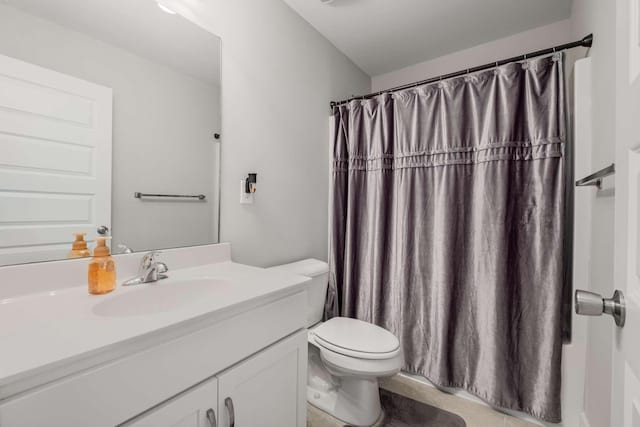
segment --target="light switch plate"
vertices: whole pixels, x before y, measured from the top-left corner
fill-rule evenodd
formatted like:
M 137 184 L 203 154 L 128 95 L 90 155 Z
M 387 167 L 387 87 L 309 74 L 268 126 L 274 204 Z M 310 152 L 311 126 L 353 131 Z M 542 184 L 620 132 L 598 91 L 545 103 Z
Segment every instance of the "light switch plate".
M 254 202 L 254 194 L 245 192 L 245 180 L 241 180 L 240 195 L 240 204 L 253 204 Z

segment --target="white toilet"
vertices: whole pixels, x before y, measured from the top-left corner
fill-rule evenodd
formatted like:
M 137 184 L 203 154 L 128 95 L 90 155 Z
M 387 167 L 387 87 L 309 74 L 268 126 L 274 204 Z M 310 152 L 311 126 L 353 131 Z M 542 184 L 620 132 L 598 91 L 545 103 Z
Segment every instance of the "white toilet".
M 385 329 L 369 323 L 354 319 L 338 317 L 321 323 L 323 314 L 328 282 L 328 265 L 324 262 L 313 259 L 307 259 L 295 263 L 272 267 L 312 278 L 308 288 L 308 314 L 307 321 L 309 345 L 307 399 L 309 403 L 348 424 L 358 426 L 369 426 L 375 423 L 381 414 L 381 410 L 378 385 L 378 378 L 393 375 L 399 372 L 403 360 L 398 338 Z

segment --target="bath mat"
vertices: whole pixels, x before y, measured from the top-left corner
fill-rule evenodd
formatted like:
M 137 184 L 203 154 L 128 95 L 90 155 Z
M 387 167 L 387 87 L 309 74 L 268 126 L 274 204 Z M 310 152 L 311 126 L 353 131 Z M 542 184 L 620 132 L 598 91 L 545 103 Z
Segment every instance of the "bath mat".
M 466 423 L 460 416 L 424 403 L 393 393 L 383 389 L 380 389 L 381 402 L 383 410 L 383 415 L 382 420 L 377 423 L 375 427 L 466 427 Z M 347 427 L 356 427 L 354 426 L 344 426 Z

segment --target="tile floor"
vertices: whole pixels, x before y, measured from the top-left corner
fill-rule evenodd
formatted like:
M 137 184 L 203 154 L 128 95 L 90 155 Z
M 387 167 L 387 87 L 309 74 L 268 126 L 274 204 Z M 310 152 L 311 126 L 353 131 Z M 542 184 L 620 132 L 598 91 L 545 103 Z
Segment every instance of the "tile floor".
M 539 425 L 498 412 L 484 405 L 456 396 L 442 392 L 435 388 L 403 375 L 398 375 L 381 381 L 381 387 L 387 390 L 459 415 L 465 420 L 467 427 L 539 427 Z M 312 406 L 308 404 L 308 427 L 343 427 L 344 424 Z M 374 427 L 380 427 L 379 423 Z

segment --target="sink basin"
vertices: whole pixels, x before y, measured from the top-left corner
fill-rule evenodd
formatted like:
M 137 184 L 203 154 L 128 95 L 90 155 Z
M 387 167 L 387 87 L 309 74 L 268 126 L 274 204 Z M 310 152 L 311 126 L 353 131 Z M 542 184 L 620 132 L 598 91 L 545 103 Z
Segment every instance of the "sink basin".
M 93 313 L 100 316 L 112 317 L 140 316 L 171 311 L 199 301 L 206 297 L 210 297 L 212 292 L 228 284 L 222 280 L 206 279 L 193 279 L 176 281 L 169 279 L 163 280 L 153 283 L 139 285 L 135 288 L 128 289 L 123 293 L 110 296 L 93 307 Z

